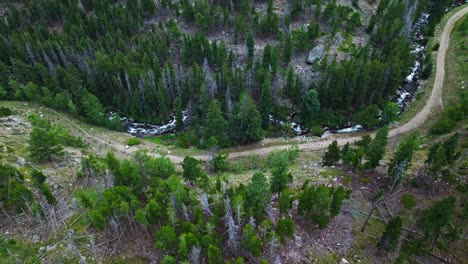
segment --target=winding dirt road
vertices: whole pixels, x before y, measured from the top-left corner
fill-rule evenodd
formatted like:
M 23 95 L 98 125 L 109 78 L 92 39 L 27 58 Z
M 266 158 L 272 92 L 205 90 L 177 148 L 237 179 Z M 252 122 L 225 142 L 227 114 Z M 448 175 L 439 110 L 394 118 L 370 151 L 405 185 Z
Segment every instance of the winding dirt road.
M 445 58 L 450 42 L 450 36 L 456 22 L 468 13 L 468 6 L 466 6 L 456 13 L 449 19 L 440 35 L 438 43 L 440 44 L 437 55 L 436 74 L 432 91 L 429 99 L 424 107 L 410 120 L 406 123 L 398 126 L 389 131 L 389 137 L 396 137 L 407 133 L 420 127 L 429 117 L 435 108 L 442 107 L 442 91 L 445 75 Z M 324 139 L 317 139 L 311 142 L 298 144 L 299 150 L 311 150 L 309 151 L 324 149 L 335 139 L 340 146 L 360 139 L 363 134 L 361 132 L 359 136 L 350 134 L 333 135 Z M 48 109 L 55 114 L 61 117 L 84 133 L 88 138 L 93 139 L 114 149 L 122 153 L 130 154 L 138 149 L 136 146 L 126 150 L 125 145 L 115 142 L 110 143 L 98 137 L 91 135 L 64 116 L 54 110 Z M 243 151 L 234 151 L 230 152 L 230 157 L 233 158 L 251 155 L 264 155 L 276 150 L 286 149 L 292 147 L 289 143 L 288 145 L 283 145 L 257 148 Z M 174 163 L 179 164 L 183 161 L 184 157 L 172 155 L 167 155 Z M 202 160 L 207 160 L 211 159 L 211 155 L 200 155 L 193 157 Z M 366 134 L 373 136 L 376 132 L 370 132 Z M 154 155 L 159 156 L 159 154 Z

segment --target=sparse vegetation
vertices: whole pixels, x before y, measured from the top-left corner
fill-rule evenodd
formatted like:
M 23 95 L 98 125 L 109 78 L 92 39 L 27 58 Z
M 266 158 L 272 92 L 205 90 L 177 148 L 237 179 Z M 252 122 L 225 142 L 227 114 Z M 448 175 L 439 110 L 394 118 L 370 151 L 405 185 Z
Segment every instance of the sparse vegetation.
M 134 137 L 130 138 L 129 138 L 126 143 L 129 146 L 135 146 L 141 144 L 141 140 L 137 138 L 132 138 Z

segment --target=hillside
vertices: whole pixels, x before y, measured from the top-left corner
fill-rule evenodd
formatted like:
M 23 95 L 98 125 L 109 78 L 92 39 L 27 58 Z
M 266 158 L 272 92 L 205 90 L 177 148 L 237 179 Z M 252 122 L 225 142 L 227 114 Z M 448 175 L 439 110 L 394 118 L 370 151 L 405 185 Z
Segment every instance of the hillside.
M 217 1 L 73 1 L 36 0 L 1 6 L 0 33 L 3 39 L 0 62 L 0 263 L 167 263 L 464 263 L 466 245 L 467 137 L 465 75 L 468 6 L 457 7 L 450 1 L 319 1 L 251 1 L 247 0 Z M 355 129 L 359 124 L 363 131 L 347 134 L 338 133 Z

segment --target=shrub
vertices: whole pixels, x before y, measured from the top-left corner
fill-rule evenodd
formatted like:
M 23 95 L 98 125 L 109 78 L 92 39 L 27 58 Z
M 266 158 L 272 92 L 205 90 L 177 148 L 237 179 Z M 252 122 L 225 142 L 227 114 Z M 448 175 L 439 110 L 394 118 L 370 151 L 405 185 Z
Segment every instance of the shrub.
M 433 135 L 439 135 L 447 133 L 451 131 L 456 125 L 455 121 L 447 117 L 443 117 L 438 121 L 429 129 L 429 133 Z
M 57 203 L 57 201 L 55 197 L 52 193 L 48 185 L 44 183 L 40 185 L 40 189 L 42 193 L 46 199 L 47 203 L 49 203 L 51 205 L 56 205 Z
M 228 160 L 229 156 L 229 154 L 227 153 L 218 153 L 214 159 L 213 158 L 213 163 L 215 172 L 225 172 L 229 170 L 230 166 L 230 164 Z
M 7 117 L 13 114 L 11 109 L 10 108 L 0 107 L 0 118 L 5 117 Z
M 311 129 L 311 131 L 313 135 L 318 137 L 322 136 L 323 132 L 324 133 L 323 129 L 319 126 L 313 126 Z
M 439 49 L 440 45 L 441 44 L 437 43 L 433 46 L 432 50 L 435 51 L 437 51 Z
M 415 179 L 412 179 L 410 182 L 411 186 L 414 188 L 418 188 L 420 187 L 420 183 Z
M 105 229 L 107 223 L 105 218 L 101 212 L 97 210 L 91 210 L 89 214 L 90 221 L 92 226 L 97 229 L 102 231 L 103 230 Z
M 404 194 L 400 197 L 402 203 L 405 208 L 410 210 L 416 206 L 416 201 L 414 195 L 407 193 Z
M 131 137 L 133 138 L 129 138 L 127 141 L 127 145 L 129 146 L 133 146 L 141 144 L 141 140 L 137 138 Z
M 178 135 L 176 144 L 178 147 L 185 148 L 189 148 L 190 146 L 190 137 L 187 133 L 183 132 Z
M 292 219 L 288 217 L 289 218 L 283 218 L 278 221 L 277 228 L 277 232 L 279 236 L 283 239 L 288 238 L 292 238 L 294 234 L 295 230 L 294 223 Z

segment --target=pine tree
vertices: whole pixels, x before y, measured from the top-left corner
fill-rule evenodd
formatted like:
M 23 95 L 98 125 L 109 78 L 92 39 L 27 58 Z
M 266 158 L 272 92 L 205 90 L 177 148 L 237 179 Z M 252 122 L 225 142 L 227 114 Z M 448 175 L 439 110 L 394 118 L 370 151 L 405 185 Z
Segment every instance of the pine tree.
M 290 162 L 287 155 L 278 155 L 274 158 L 273 162 L 273 167 L 271 173 L 272 176 L 271 179 L 270 189 L 272 193 L 276 193 L 280 194 L 283 190 L 287 189 L 288 185 L 292 183 L 293 177 L 288 171 L 289 164 Z
M 194 158 L 186 156 L 182 164 L 183 170 L 183 175 L 184 179 L 188 180 L 192 185 L 194 181 L 195 181 L 201 178 L 202 178 L 203 174 L 204 174 L 202 169 L 200 165 L 200 161 Z
M 337 216 L 339 213 L 343 202 L 347 197 L 348 196 L 343 186 L 339 186 L 335 191 L 334 189 L 333 195 L 330 206 L 330 215 L 333 217 Z
M 220 248 L 214 245 L 209 245 L 208 250 L 207 257 L 208 255 L 208 264 L 222 264 L 224 263 L 223 256 L 222 252 Z
M 330 166 L 334 164 L 336 162 L 340 160 L 340 150 L 337 141 L 335 140 L 328 146 L 327 150 L 324 155 L 323 160 L 323 165 L 326 166 Z
M 381 238 L 379 243 L 377 245 L 379 249 L 387 251 L 391 251 L 395 250 L 400 238 L 401 233 L 402 229 L 402 218 L 398 216 L 389 221 Z
M 268 129 L 270 125 L 270 114 L 272 110 L 272 95 L 271 80 L 271 76 L 269 72 L 267 72 L 260 92 L 260 106 L 259 108 L 262 120 L 262 128 L 264 129 Z
M 290 190 L 286 189 L 282 191 L 279 197 L 279 199 L 278 206 L 281 214 L 287 214 L 290 209 L 292 208 L 292 204 L 294 200 L 293 194 Z
M 291 95 L 291 97 L 293 101 L 296 105 L 300 103 L 301 101 L 302 88 L 303 84 L 299 76 L 296 76 L 293 88 Z
M 179 240 L 174 228 L 175 227 L 169 226 L 162 226 L 155 234 L 155 246 L 158 248 L 166 251 L 175 253 L 178 245 Z
M 251 181 L 247 187 L 246 192 L 246 204 L 251 208 L 256 209 L 261 208 L 269 203 L 270 199 L 270 189 L 268 183 L 264 174 L 262 173 L 257 173 L 252 176 Z
M 261 125 L 261 117 L 251 97 L 244 93 L 241 97 L 239 104 L 237 108 L 237 112 L 234 117 L 232 128 L 231 130 L 233 133 L 232 137 L 236 139 L 237 143 L 242 144 L 252 143 L 257 141 L 261 139 L 262 134 Z
M 253 60 L 254 56 L 254 49 L 255 43 L 253 35 L 251 31 L 250 31 L 247 36 L 246 43 L 248 59 Z
M 413 151 L 415 150 L 418 139 L 418 135 L 416 133 L 412 133 L 403 139 L 400 143 L 395 154 L 394 155 L 389 165 L 388 170 L 390 189 L 392 191 L 403 181 L 406 171 L 410 166 L 413 155 Z
M 159 117 L 164 120 L 166 120 L 168 116 L 168 106 L 167 108 L 168 97 L 166 91 L 162 82 L 162 79 L 160 79 L 158 83 L 157 90 L 157 101 Z
M 388 133 L 389 129 L 385 125 L 385 127 L 379 129 L 377 132 L 375 137 L 369 145 L 368 149 L 366 153 L 367 163 L 366 161 L 365 167 L 368 169 L 372 169 L 376 168 L 379 164 L 379 162 L 383 157 L 385 153 L 385 148 L 387 144 L 388 140 Z
M 302 192 L 299 197 L 298 210 L 298 214 L 305 216 L 309 218 L 311 222 L 317 224 L 321 228 L 325 228 L 328 224 L 329 220 L 330 204 L 330 189 L 323 185 L 318 187 L 312 186 L 305 186 Z
M 227 136 L 227 123 L 224 118 L 221 109 L 220 105 L 217 99 L 214 99 L 209 105 L 204 130 L 204 135 L 206 139 L 210 139 L 212 137 L 216 138 L 220 146 L 228 146 L 229 144 Z
M 184 129 L 183 114 L 182 105 L 180 97 L 177 97 L 174 102 L 174 106 L 176 125 L 176 131 L 179 132 L 183 131 Z
M 254 256 L 259 256 L 261 253 L 262 248 L 262 244 L 260 238 L 255 234 L 254 229 L 251 224 L 248 224 L 244 227 L 242 236 L 243 236 L 241 243 L 242 247 Z
M 399 109 L 398 105 L 392 102 L 390 102 L 386 104 L 384 109 L 382 112 L 382 118 L 381 123 L 385 125 L 394 122 L 398 116 Z
M 277 224 L 277 234 L 284 240 L 285 238 L 289 238 L 289 239 L 293 238 L 295 230 L 294 222 L 290 217 L 286 217 L 280 219 Z
M 440 236 L 443 234 L 444 228 L 448 226 L 452 218 L 456 212 L 456 199 L 452 196 L 451 196 L 437 202 L 431 207 L 423 211 L 419 220 L 418 224 L 423 231 L 427 239 L 433 241 L 434 245 L 436 244 Z
M 287 64 L 288 64 L 291 62 L 293 50 L 293 42 L 292 37 L 289 33 L 286 37 L 284 44 L 283 53 L 283 62 Z
M 41 161 L 51 160 L 53 156 L 60 156 L 64 153 L 62 152 L 63 148 L 60 143 L 60 139 L 52 132 L 47 128 L 42 128 L 35 126 L 31 132 L 30 135 L 28 150 L 29 150 L 31 158 L 36 160 Z
M 317 123 L 318 116 L 320 109 L 320 102 L 318 98 L 318 94 L 316 90 L 311 90 L 307 92 L 307 93 L 302 99 L 302 101 L 300 107 L 300 114 L 302 122 L 308 127 L 310 128 L 311 127 Z
M 143 186 L 143 182 L 138 164 L 131 160 L 125 160 L 120 163 L 118 170 L 114 172 L 114 186 L 126 186 L 131 188 L 134 194 L 140 194 Z

